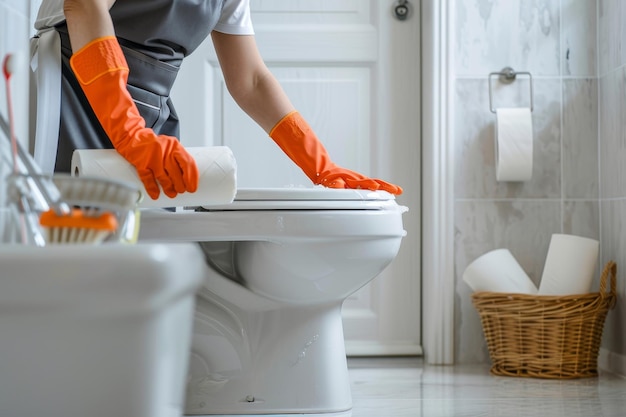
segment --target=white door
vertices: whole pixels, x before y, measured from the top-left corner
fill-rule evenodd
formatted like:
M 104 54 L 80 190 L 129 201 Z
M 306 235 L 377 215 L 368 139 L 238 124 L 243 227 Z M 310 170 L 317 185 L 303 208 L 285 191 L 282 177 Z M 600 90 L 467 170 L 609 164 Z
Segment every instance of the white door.
M 415 0 L 409 18 L 401 22 L 393 16 L 394 0 L 252 0 L 251 5 L 257 43 L 267 65 L 281 83 L 294 105 L 312 126 L 336 163 L 351 169 L 401 185 L 405 191 L 397 200 L 411 209 L 403 218 L 407 234 L 397 258 L 378 278 L 348 299 L 344 305 L 344 328 L 348 355 L 421 354 L 420 317 L 420 72 L 419 3 Z M 210 39 L 184 62 L 172 96 L 181 120 L 182 142 L 188 146 L 225 145 L 232 148 L 238 164 L 238 187 L 259 187 L 310 186 L 310 182 L 261 129 L 241 111 L 227 93 Z

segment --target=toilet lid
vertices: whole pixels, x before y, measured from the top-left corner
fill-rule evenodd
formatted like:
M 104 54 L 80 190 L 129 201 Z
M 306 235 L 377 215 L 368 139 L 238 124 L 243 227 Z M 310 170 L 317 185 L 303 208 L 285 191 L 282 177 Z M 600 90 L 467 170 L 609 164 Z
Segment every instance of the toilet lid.
M 234 200 L 231 204 L 215 206 L 205 206 L 206 210 L 334 210 L 382 210 L 391 205 L 396 206 L 394 195 L 384 191 L 378 191 L 347 189 L 334 189 L 322 187 L 301 188 L 260 188 L 238 189 Z

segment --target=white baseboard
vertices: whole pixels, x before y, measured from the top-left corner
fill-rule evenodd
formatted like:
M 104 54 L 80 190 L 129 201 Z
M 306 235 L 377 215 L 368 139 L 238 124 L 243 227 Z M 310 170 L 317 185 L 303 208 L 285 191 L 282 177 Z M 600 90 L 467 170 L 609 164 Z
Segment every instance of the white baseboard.
M 598 362 L 598 368 L 621 376 L 626 377 L 626 356 L 614 353 L 603 348 L 601 348 L 599 353 Z
M 420 356 L 424 353 L 420 345 L 412 343 L 382 343 L 366 341 L 346 341 L 345 346 L 347 356 L 352 357 L 375 356 Z

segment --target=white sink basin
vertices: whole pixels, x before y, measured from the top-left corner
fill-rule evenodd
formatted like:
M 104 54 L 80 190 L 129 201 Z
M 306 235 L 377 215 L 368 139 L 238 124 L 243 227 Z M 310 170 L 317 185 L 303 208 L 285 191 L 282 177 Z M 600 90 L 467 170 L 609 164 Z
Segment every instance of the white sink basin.
M 0 245 L 0 416 L 23 417 L 109 417 L 113 416 L 136 417 L 177 416 L 181 415 L 195 293 L 201 284 L 205 268 L 202 252 L 194 244 L 143 244 L 135 245 L 107 244 L 98 246 L 77 245 L 40 248 L 20 245 Z

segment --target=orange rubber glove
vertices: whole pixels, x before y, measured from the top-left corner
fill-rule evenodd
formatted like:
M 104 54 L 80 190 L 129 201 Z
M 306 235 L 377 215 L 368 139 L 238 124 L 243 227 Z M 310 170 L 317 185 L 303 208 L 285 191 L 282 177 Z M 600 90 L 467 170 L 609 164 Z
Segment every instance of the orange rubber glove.
M 116 38 L 112 36 L 95 39 L 70 57 L 70 64 L 94 112 L 116 150 L 136 168 L 139 177 L 143 183 L 147 192 L 152 199 L 157 199 L 160 194 L 159 184 L 166 195 L 172 198 L 179 193 L 197 191 L 199 176 L 196 162 L 175 137 L 164 135 L 158 135 L 151 129 L 147 127 L 126 87 L 129 70 L 126 60 Z
M 270 132 L 270 136 L 290 159 L 303 170 L 306 175 L 314 184 L 332 188 L 341 188 L 383 190 L 399 196 L 402 192 L 402 188 L 378 179 L 369 178 L 350 170 L 339 167 L 333 163 L 324 147 L 308 124 L 298 112 L 294 111 L 282 118 Z

